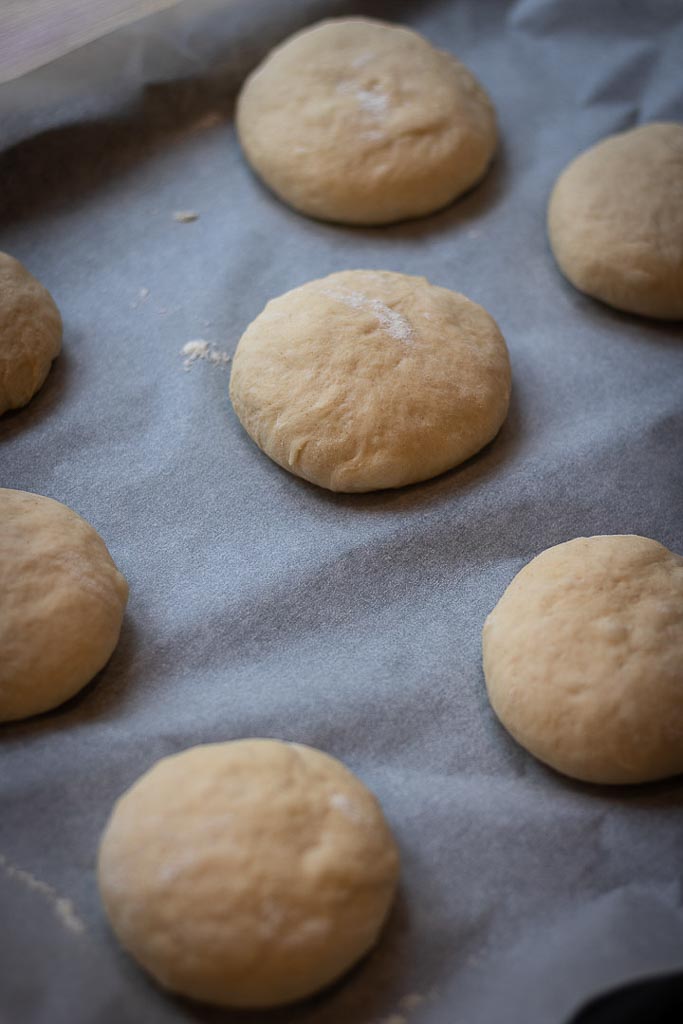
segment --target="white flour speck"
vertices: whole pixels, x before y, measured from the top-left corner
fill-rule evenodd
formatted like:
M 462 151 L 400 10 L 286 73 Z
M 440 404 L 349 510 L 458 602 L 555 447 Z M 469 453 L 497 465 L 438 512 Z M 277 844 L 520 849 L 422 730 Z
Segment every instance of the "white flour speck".
M 324 294 L 352 308 L 374 313 L 382 329 L 386 330 L 395 340 L 410 344 L 415 340 L 412 328 L 408 320 L 401 314 L 378 299 L 371 298 L 358 291 L 349 291 L 325 290 Z
M 339 93 L 352 95 L 362 111 L 376 118 L 380 118 L 389 110 L 390 97 L 379 89 L 359 87 L 354 81 L 342 80 L 336 87 Z
M 355 94 L 358 104 L 364 111 L 371 114 L 376 117 L 379 117 L 386 113 L 389 105 L 389 97 L 384 93 L 378 91 L 363 89 L 358 89 Z
M 232 358 L 229 354 L 217 348 L 211 343 L 203 339 L 196 339 L 186 343 L 179 353 L 184 357 L 183 364 L 185 370 L 188 371 L 195 362 L 200 359 L 208 362 L 213 365 L 225 368 Z
M 85 924 L 76 912 L 73 902 L 68 898 L 59 896 L 52 886 L 38 879 L 29 872 L 17 867 L 10 862 L 0 853 L 0 866 L 7 877 L 18 882 L 28 889 L 42 895 L 50 904 L 56 915 L 66 929 L 75 933 L 82 933 L 85 929 Z
M 149 297 L 150 291 L 148 287 L 141 287 L 138 292 L 138 296 L 135 302 L 132 303 L 132 308 L 137 308 L 139 304 L 143 302 Z
M 330 797 L 329 802 L 330 806 L 340 811 L 347 818 L 357 824 L 363 824 L 366 818 L 356 804 L 343 793 L 335 792 Z

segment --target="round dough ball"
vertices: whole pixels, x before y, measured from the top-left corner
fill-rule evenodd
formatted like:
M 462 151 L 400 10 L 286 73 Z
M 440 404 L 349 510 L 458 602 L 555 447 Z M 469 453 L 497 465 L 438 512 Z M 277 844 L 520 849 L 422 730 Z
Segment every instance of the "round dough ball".
M 606 138 L 577 157 L 560 176 L 551 195 L 548 213 L 549 240 L 559 267 L 576 288 L 612 306 L 625 311 L 665 319 L 683 319 L 683 125 L 672 123 L 654 123 Z
M 127 583 L 114 564 L 100 535 L 85 520 L 60 502 L 39 495 L 16 490 L 0 489 L 0 702 L 0 722 L 28 717 L 54 708 L 78 692 L 105 665 L 117 644 L 128 593 Z
M 618 535 L 575 539 L 543 551 L 519 572 L 487 619 L 483 631 L 484 670 L 490 701 L 502 724 L 521 745 L 555 770 L 587 782 L 619 784 L 640 783 L 683 772 L 683 559 L 653 540 L 638 536 Z
M 247 158 L 257 173 L 280 198 L 305 214 L 321 219 L 354 224 L 380 224 L 425 215 L 446 205 L 481 179 L 494 153 L 497 135 L 495 113 L 489 98 L 470 71 L 454 57 L 431 46 L 423 37 L 408 29 L 368 18 L 331 19 L 297 33 L 275 49 L 245 82 L 237 104 L 237 130 Z
M 61 349 L 62 323 L 58 309 L 46 288 L 37 281 L 19 261 L 0 251 L 0 414 L 25 405 L 40 388 L 48 374 L 52 361 Z
M 388 272 L 344 271 L 308 283 L 271 301 L 242 336 L 233 360 L 230 393 L 235 410 L 246 431 L 275 462 L 299 476 L 334 491 L 356 492 L 398 487 L 435 476 L 468 459 L 495 436 L 507 413 L 510 390 L 510 368 L 506 344 L 496 324 L 486 311 L 460 294 L 429 284 L 425 278 Z
M 314 748 L 267 739 L 250 739 L 199 746 L 159 761 L 130 788 L 116 804 L 101 842 L 98 870 L 100 890 L 110 921 L 122 945 L 164 986 L 177 993 L 224 1007 L 269 1007 L 303 998 L 335 980 L 374 945 L 393 899 L 398 875 L 398 852 L 377 800 L 342 763 Z

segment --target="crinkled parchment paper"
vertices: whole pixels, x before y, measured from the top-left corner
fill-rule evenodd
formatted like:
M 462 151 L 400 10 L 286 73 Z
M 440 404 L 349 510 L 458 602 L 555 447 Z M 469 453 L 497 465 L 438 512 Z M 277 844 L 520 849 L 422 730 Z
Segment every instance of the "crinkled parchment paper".
M 544 235 L 545 204 L 555 177 L 570 158 L 605 134 L 648 120 L 683 117 L 683 11 L 678 0 L 546 0 L 398 3 L 219 3 L 197 0 L 138 22 L 1 88 L 0 247 L 19 257 L 52 290 L 65 318 L 64 350 L 43 389 L 27 408 L 0 420 L 0 484 L 53 496 L 78 510 L 101 532 L 132 587 L 121 643 L 105 671 L 77 698 L 53 714 L 0 729 L 0 1021 L 4 1024 L 129 1024 L 202 1021 L 338 1024 L 560 1024 L 587 997 L 616 983 L 683 965 L 681 871 L 683 791 L 679 780 L 628 790 L 572 784 L 528 757 L 500 728 L 487 705 L 480 662 L 480 631 L 485 616 L 517 570 L 540 550 L 578 535 L 636 531 L 683 551 L 681 457 L 683 338 L 681 327 L 622 315 L 577 293 L 558 275 Z M 402 889 L 380 947 L 342 983 L 312 1002 L 271 1015 L 207 1010 L 163 995 L 119 950 L 102 915 L 93 870 L 99 836 L 115 798 L 158 758 L 197 743 L 246 736 L 274 736 L 309 743 L 340 757 L 377 793 L 402 845 Z M 269 297 L 343 267 L 419 272 L 480 302 L 496 317 L 510 346 L 515 392 L 509 418 L 496 441 L 465 466 L 434 481 L 391 493 L 336 496 L 291 477 L 258 452 L 230 411 L 227 356 Z M 318 224 L 287 209 L 260 185 L 240 157 L 231 114 L 240 81 L 268 48 L 308 21 L 354 11 L 404 21 L 467 62 L 489 89 L 499 111 L 502 145 L 486 181 L 449 209 L 420 221 L 376 230 Z

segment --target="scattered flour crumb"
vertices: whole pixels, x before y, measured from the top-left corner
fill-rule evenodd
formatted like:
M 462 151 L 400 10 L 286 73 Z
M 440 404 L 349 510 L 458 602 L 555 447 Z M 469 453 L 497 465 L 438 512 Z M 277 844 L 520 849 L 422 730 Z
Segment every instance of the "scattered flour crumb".
M 181 350 L 180 354 L 185 357 L 183 363 L 185 371 L 189 370 L 194 362 L 201 359 L 207 361 L 213 365 L 225 368 L 231 360 L 231 356 L 227 353 L 218 349 L 211 343 L 203 339 L 196 339 L 186 343 Z
M 75 933 L 82 933 L 85 929 L 85 924 L 77 913 L 72 901 L 68 898 L 59 896 L 52 886 L 38 879 L 29 872 L 17 867 L 9 862 L 4 855 L 0 854 L 0 866 L 7 877 L 18 882 L 28 889 L 41 894 L 50 904 L 56 915 L 66 929 Z
M 397 1011 L 384 1018 L 375 1022 L 375 1024 L 409 1024 L 409 1014 L 424 1002 L 426 997 L 418 993 L 410 993 L 399 999 L 397 1006 Z
M 411 325 L 407 319 L 398 312 L 377 299 L 372 299 L 362 293 L 355 291 L 324 290 L 324 294 L 352 308 L 374 313 L 382 329 L 386 330 L 395 340 L 410 344 L 415 340 Z
M 137 308 L 139 304 L 143 302 L 149 297 L 150 291 L 148 287 L 143 287 L 139 289 L 138 294 L 136 301 L 131 304 L 133 308 Z
M 199 219 L 199 214 L 194 211 L 187 210 L 185 211 L 175 211 L 172 218 L 177 222 L 182 223 L 188 223 L 193 222 Z

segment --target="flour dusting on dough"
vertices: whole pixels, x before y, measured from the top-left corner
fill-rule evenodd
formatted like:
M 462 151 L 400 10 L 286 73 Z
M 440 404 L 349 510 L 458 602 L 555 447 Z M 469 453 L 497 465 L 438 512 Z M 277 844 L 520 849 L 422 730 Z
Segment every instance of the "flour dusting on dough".
M 387 112 L 389 105 L 389 97 L 384 93 L 378 91 L 363 89 L 358 89 L 355 94 L 358 104 L 362 110 L 375 116 L 382 116 Z
M 82 933 L 85 929 L 85 924 L 76 912 L 73 902 L 68 898 L 59 896 L 57 892 L 48 884 L 38 879 L 29 872 L 17 867 L 9 862 L 4 855 L 0 854 L 0 866 L 3 870 L 7 878 L 17 881 L 26 888 L 42 895 L 50 904 L 56 915 L 66 929 L 77 934 Z
M 325 289 L 324 294 L 352 308 L 373 313 L 379 322 L 381 328 L 387 331 L 394 339 L 411 345 L 414 340 L 413 330 L 408 320 L 401 314 L 378 299 L 371 298 L 360 292 Z
M 364 824 L 366 820 L 362 811 L 346 794 L 339 792 L 335 792 L 331 794 L 329 801 L 330 806 L 338 810 L 348 819 L 357 824 Z
M 377 89 L 359 87 L 355 82 L 343 81 L 336 86 L 339 93 L 352 95 L 363 112 L 377 118 L 381 117 L 387 113 L 391 101 L 387 94 Z

